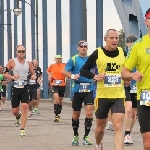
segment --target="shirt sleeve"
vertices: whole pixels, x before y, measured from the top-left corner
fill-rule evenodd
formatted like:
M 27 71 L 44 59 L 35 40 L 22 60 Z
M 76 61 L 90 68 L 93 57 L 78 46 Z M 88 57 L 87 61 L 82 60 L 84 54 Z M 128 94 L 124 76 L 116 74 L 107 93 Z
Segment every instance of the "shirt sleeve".
M 51 64 L 47 70 L 49 72 L 51 72 L 51 68 L 52 66 Z
M 90 71 L 96 64 L 96 61 L 98 57 L 98 50 L 95 50 L 88 58 L 84 65 L 83 66 L 80 71 L 80 75 L 87 78 L 92 79 L 94 79 L 92 78 L 96 75 L 94 74 Z
M 137 50 L 138 52 L 137 48 L 138 49 L 137 45 L 133 45 L 131 49 L 129 50 L 123 65 L 125 66 L 123 67 L 125 67 L 132 71 L 136 66 L 138 58 L 137 57 Z
M 73 68 L 74 64 L 72 58 L 70 58 L 66 64 L 65 69 L 66 71 L 71 72 L 73 71 Z

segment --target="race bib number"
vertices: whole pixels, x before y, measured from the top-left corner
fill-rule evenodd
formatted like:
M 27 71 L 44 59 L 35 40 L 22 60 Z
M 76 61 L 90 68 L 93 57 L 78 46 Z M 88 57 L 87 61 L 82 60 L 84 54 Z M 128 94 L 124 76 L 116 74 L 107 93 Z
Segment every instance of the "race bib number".
M 140 105 L 150 106 L 150 91 L 146 90 L 142 90 L 142 91 L 140 95 Z
M 137 87 L 134 83 L 134 85 L 131 85 L 130 88 L 131 88 L 130 93 L 137 93 Z
M 121 87 L 121 76 L 117 74 L 111 74 L 109 75 L 107 74 L 104 80 L 104 87 Z
M 30 85 L 35 84 L 36 84 L 36 80 L 31 80 L 30 78 L 29 83 Z
M 85 92 L 90 92 L 90 83 L 80 83 L 79 87 L 79 91 L 80 93 Z
M 54 80 L 54 85 L 61 85 L 62 84 L 62 80 Z
M 17 88 L 24 88 L 24 81 L 14 81 L 14 87 Z

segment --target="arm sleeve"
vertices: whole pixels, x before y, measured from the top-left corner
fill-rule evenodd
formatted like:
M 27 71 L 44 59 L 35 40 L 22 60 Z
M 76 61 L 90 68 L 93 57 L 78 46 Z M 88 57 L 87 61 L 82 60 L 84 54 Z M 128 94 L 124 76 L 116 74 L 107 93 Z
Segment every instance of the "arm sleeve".
M 39 66 L 40 75 L 42 75 L 41 68 Z
M 125 67 L 132 71 L 136 66 L 138 58 L 137 57 L 137 48 L 138 50 L 137 45 L 134 45 L 130 50 L 130 52 L 129 50 L 125 60 L 123 66 L 124 64 L 124 68 Z
M 95 65 L 96 67 L 96 61 L 98 57 L 98 50 L 95 50 L 88 58 L 84 65 L 83 66 L 80 71 L 80 75 L 87 78 L 92 79 L 94 79 L 92 78 L 96 75 L 94 74 L 91 72 L 90 73 L 90 69 L 92 69 Z

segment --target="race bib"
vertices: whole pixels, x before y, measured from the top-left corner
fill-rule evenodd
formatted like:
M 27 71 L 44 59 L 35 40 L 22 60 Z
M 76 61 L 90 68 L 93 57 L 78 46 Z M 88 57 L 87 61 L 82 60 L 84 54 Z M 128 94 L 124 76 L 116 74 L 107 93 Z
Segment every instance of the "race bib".
M 140 105 L 150 106 L 150 91 L 146 90 L 142 90 L 142 91 L 140 95 Z
M 62 84 L 62 80 L 54 80 L 54 85 L 61 85 Z
M 79 87 L 79 91 L 80 93 L 85 92 L 90 92 L 90 83 L 80 83 Z
M 137 93 L 137 88 L 136 84 L 132 84 L 134 85 L 130 85 L 131 91 L 130 89 L 130 93 Z
M 24 81 L 14 81 L 14 87 L 17 88 L 24 88 Z
M 117 74 L 108 74 L 110 75 L 107 74 L 104 80 L 104 87 L 121 87 L 121 76 Z
M 31 80 L 30 78 L 29 83 L 30 85 L 35 84 L 36 84 L 36 80 Z

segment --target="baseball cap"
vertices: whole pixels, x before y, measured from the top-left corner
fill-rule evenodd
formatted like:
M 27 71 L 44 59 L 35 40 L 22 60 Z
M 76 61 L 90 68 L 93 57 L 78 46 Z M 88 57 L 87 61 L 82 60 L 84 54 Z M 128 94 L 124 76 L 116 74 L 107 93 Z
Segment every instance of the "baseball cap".
M 60 55 L 56 55 L 55 58 L 57 59 L 61 59 L 63 57 Z
M 126 43 L 132 43 L 133 42 L 134 43 L 137 39 L 138 38 L 134 35 L 129 35 L 126 40 Z
M 78 46 L 88 46 L 88 43 L 84 41 L 80 41 L 78 44 Z
M 146 19 L 150 17 L 150 8 L 146 11 L 145 16 Z

